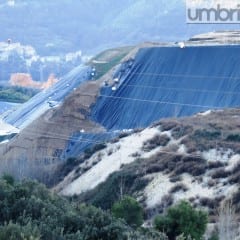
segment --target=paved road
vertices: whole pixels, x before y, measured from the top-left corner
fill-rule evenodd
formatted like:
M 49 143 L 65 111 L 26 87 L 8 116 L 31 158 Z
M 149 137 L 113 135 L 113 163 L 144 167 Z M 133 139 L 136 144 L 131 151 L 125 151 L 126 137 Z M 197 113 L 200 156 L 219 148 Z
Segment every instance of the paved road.
M 4 121 L 16 127 L 21 129 L 25 127 L 49 109 L 57 105 L 62 102 L 65 98 L 67 96 L 76 88 L 83 82 L 91 78 L 92 68 L 85 66 L 79 66 L 74 69 L 66 75 L 59 80 L 56 84 L 47 90 L 41 92 L 35 96 L 27 102 L 22 105 L 15 111 L 4 117 Z

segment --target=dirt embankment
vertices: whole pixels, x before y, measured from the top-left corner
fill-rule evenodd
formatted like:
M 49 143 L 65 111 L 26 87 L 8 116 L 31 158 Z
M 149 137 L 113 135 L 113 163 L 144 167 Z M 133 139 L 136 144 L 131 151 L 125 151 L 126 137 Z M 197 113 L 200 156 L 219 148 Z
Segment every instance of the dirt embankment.
M 84 130 L 85 132 L 94 133 L 104 131 L 103 127 L 89 119 L 92 104 L 94 104 L 105 81 L 109 81 L 112 77 L 114 71 L 114 67 L 122 61 L 126 60 L 127 51 L 126 53 L 122 54 L 121 50 L 113 51 L 110 56 L 106 53 L 107 59 L 103 59 L 112 65 L 111 69 L 101 74 L 101 77 L 84 83 L 69 96 L 59 107 L 51 109 L 27 127 L 21 131 L 22 132 L 9 142 L 0 146 L 0 153 L 2 157 L 0 163 L 1 173 L 10 173 L 17 177 L 21 178 L 25 177 L 36 178 L 46 183 L 50 182 L 54 173 L 63 161 L 60 157 L 65 149 L 72 134 Z M 134 56 L 139 48 L 128 48 L 133 51 L 129 53 L 128 57 Z M 111 63 L 112 60 L 114 64 Z

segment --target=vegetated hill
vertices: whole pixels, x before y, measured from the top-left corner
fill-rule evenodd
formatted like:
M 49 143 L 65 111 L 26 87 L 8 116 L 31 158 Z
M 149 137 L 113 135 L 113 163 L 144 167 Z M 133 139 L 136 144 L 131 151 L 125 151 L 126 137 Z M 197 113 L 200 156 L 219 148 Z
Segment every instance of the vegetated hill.
M 168 119 L 162 120 L 145 129 L 123 134 L 111 141 L 100 145 L 96 143 L 95 147 L 76 158 L 68 161 L 63 169 L 72 170 L 54 190 L 68 196 L 78 196 L 80 201 L 84 201 L 105 209 L 111 208 L 113 203 L 122 195 L 132 195 L 144 205 L 147 216 L 151 218 L 158 213 L 164 212 L 166 208 L 182 199 L 188 199 L 193 205 L 203 207 L 209 210 L 211 221 L 215 221 L 216 210 L 222 201 L 226 199 L 232 199 L 233 204 L 240 210 L 239 200 L 240 174 L 239 170 L 240 162 L 240 109 L 231 109 L 227 110 L 217 110 L 200 113 L 192 117 Z
M 68 158 L 77 156 L 96 142 L 101 142 L 112 138 L 126 129 L 144 128 L 163 118 L 189 116 L 201 111 L 234 107 L 238 107 L 240 103 L 238 96 L 239 87 L 238 80 L 240 71 L 238 67 L 239 57 L 238 51 L 239 45 L 218 44 L 201 41 L 200 43 L 186 42 L 184 49 L 175 44 L 146 43 L 134 48 L 111 49 L 92 60 L 96 73 L 96 78 L 91 81 L 83 81 L 80 87 L 74 91 L 63 103 L 47 112 L 26 127 L 20 134 L 7 144 L 1 146 L 0 151 L 3 159 L 0 163 L 1 171 L 6 171 L 20 177 L 26 176 L 35 177 L 49 183 L 54 184 L 56 180 L 54 173 L 58 173 L 58 169 Z M 31 115 L 31 108 L 26 107 L 23 112 L 18 112 L 24 125 L 24 117 L 26 112 Z M 17 115 L 12 114 L 11 124 L 19 123 Z M 72 74 L 69 78 L 64 80 L 71 81 Z M 112 69 L 108 71 L 114 65 Z
M 137 229 L 124 221 L 123 219 L 118 219 L 112 216 L 110 212 L 103 211 L 92 206 L 81 205 L 67 200 L 54 194 L 48 190 L 42 185 L 35 182 L 25 180 L 22 182 L 15 182 L 13 178 L 9 176 L 5 176 L 0 179 L 1 199 L 1 205 L 0 212 L 1 216 L 0 223 L 0 240 L 24 240 L 28 239 L 41 240 L 59 239 L 64 240 L 96 240 L 100 239 L 107 240 L 132 240 L 136 239 L 140 240 L 144 239 L 153 240 L 164 240 L 168 239 L 166 235 L 149 228 L 141 228 Z

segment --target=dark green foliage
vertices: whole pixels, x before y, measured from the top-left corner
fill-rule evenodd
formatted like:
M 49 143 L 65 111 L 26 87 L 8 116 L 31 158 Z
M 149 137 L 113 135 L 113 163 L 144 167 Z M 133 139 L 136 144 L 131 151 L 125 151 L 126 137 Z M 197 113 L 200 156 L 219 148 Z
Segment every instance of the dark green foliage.
M 217 169 L 223 167 L 224 167 L 224 163 L 220 161 L 211 161 L 213 162 L 208 162 L 208 167 L 207 165 L 208 169 Z
M 15 224 L 11 222 L 0 227 L 0 239 L 3 240 L 40 240 L 41 238 L 40 232 L 39 231 L 37 227 L 33 227 L 31 223 L 28 224 L 24 226 L 21 226 L 19 223 Z
M 1 135 L 0 138 L 0 142 L 1 142 L 12 139 L 14 137 L 18 134 L 15 133 L 13 133 L 9 135 Z
M 64 179 L 64 176 L 68 176 L 66 175 L 71 172 L 74 168 L 75 167 L 80 164 L 82 159 L 81 158 L 77 158 L 71 157 L 67 159 L 67 160 L 61 168 L 60 170 L 61 171 L 59 172 L 64 174 L 60 174 Z
M 4 180 L 8 183 L 8 184 L 13 186 L 15 182 L 15 179 L 11 176 L 12 175 L 4 174 L 2 178 Z
M 240 165 L 239 163 L 235 165 L 233 169 L 229 172 L 229 178 L 228 178 L 230 183 L 232 184 L 237 183 L 235 184 L 239 184 L 240 178 Z
M 110 240 L 114 239 L 119 240 L 125 240 L 130 232 L 135 232 L 121 220 L 117 220 L 108 213 L 93 207 L 87 207 L 84 205 L 74 204 L 48 191 L 44 186 L 32 181 L 25 181 L 21 183 L 12 183 L 9 177 L 5 178 L 0 180 L 0 239 L 3 240 L 15 239 L 19 240 L 23 239 L 29 240 L 32 235 L 32 239 L 51 240 L 100 240 Z
M 130 136 L 132 132 L 123 132 L 119 134 L 118 138 L 121 139 L 129 136 L 129 134 Z
M 193 127 L 191 126 L 187 126 L 182 125 L 178 126 L 172 129 L 172 136 L 176 139 L 178 139 L 184 136 L 189 134 L 193 131 Z
M 199 129 L 195 131 L 193 137 L 196 139 L 203 138 L 207 140 L 214 140 L 218 139 L 221 135 L 221 132 L 219 131 L 209 131 L 205 129 L 199 130 L 201 129 Z
M 54 173 L 53 174 L 51 178 L 52 180 L 48 182 L 48 187 L 54 187 L 56 184 L 57 183 L 61 182 L 69 173 L 75 169 L 76 172 L 80 170 L 78 166 L 86 160 L 82 154 L 81 156 L 77 157 L 78 158 L 72 157 L 68 158 L 65 162 L 61 163 L 58 167 L 58 170 Z
M 112 208 L 112 214 L 117 218 L 124 219 L 130 226 L 135 227 L 140 227 L 143 223 L 143 209 L 135 199 L 131 197 L 127 196 L 126 195 L 123 199 L 115 203 Z
M 102 150 L 106 148 L 106 144 L 102 143 L 103 144 L 97 144 L 91 148 L 86 149 L 84 152 L 84 158 L 87 159 L 91 157 L 92 155 L 98 151 Z
M 147 162 L 146 167 L 146 172 L 149 173 L 153 173 L 163 171 L 161 172 L 167 173 L 165 174 L 171 173 L 171 177 L 178 176 L 179 176 L 184 173 L 188 173 L 192 175 L 193 176 L 199 176 L 205 173 L 205 172 L 207 168 L 207 161 L 204 159 L 200 157 L 194 156 L 186 156 L 171 154 L 164 153 L 160 152 L 152 156 L 147 160 L 145 161 Z
M 188 156 L 184 157 L 184 155 L 182 158 L 175 167 L 174 175 L 179 175 L 183 173 L 188 173 L 192 175 L 193 176 L 199 176 L 205 173 L 205 172 L 207 168 L 207 161 L 199 157 L 192 156 Z
M 135 193 L 141 190 L 148 184 L 149 180 L 141 177 L 144 176 L 144 172 L 139 171 L 138 165 L 141 160 L 137 160 L 134 163 L 124 166 L 122 170 L 114 173 L 109 176 L 105 182 L 100 184 L 94 189 L 80 196 L 80 201 L 87 202 L 95 206 L 106 210 L 111 209 L 114 203 L 120 199 L 120 188 L 122 188 L 123 194 L 132 196 Z
M 181 191 L 185 192 L 189 189 L 186 187 L 187 186 L 182 183 L 179 183 L 175 185 L 170 189 L 170 193 L 175 193 Z
M 188 150 L 188 153 L 194 153 L 198 151 L 206 151 L 212 148 L 216 148 L 216 142 L 217 140 L 219 144 L 221 144 L 222 138 L 222 132 L 218 129 L 206 127 L 206 129 L 198 129 L 194 131 L 193 130 L 188 133 L 189 135 L 180 142 L 185 145 Z M 224 144 L 223 147 L 224 149 Z
M 143 150 L 146 151 L 150 151 L 160 146 L 165 146 L 169 143 L 170 139 L 167 135 L 155 135 L 153 138 L 145 142 L 144 142 L 143 146 Z
M 203 197 L 199 199 L 199 201 L 201 205 L 201 206 L 208 207 L 210 209 L 216 209 L 219 205 L 219 201 L 218 203 L 217 199 L 213 199 L 205 197 Z
M 0 86 L 0 100 L 3 101 L 13 102 L 17 103 L 21 103 L 25 102 L 38 93 L 38 90 L 28 88 L 18 87 L 10 87 Z
M 171 130 L 177 126 L 178 126 L 178 122 L 167 121 L 163 121 L 157 124 L 160 124 L 161 128 L 161 131 L 167 131 Z
M 236 142 L 240 142 L 240 134 L 231 134 L 227 136 L 226 140 L 229 141 Z
M 230 174 L 230 172 L 226 171 L 224 167 L 218 169 L 212 173 L 212 178 L 214 179 L 223 178 L 227 178 Z
M 169 208 L 166 215 L 160 215 L 156 217 L 154 222 L 155 226 L 158 230 L 166 233 L 170 240 L 174 240 L 178 236 L 183 233 L 185 237 L 190 236 L 196 240 L 200 240 L 205 232 L 207 223 L 207 214 L 202 211 L 195 210 L 188 202 L 183 201 L 177 205 L 173 207 Z

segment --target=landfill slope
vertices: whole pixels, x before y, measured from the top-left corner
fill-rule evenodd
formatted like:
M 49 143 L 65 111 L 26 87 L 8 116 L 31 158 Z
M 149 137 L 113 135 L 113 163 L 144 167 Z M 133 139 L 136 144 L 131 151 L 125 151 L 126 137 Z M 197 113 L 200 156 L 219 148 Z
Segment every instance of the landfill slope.
M 92 118 L 97 122 L 101 124 L 108 129 L 119 129 L 145 127 L 153 122 L 162 118 L 172 117 L 189 116 L 198 112 L 221 108 L 238 107 L 240 104 L 239 92 L 240 88 L 240 68 L 239 46 L 187 46 L 186 48 L 174 47 L 153 47 L 140 49 L 132 63 L 124 66 L 115 75 L 119 78 L 119 82 L 113 90 L 112 86 L 102 88 L 101 92 L 97 101 L 92 110 Z

